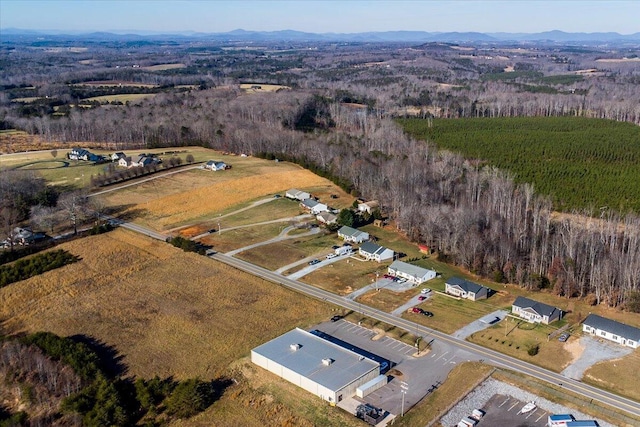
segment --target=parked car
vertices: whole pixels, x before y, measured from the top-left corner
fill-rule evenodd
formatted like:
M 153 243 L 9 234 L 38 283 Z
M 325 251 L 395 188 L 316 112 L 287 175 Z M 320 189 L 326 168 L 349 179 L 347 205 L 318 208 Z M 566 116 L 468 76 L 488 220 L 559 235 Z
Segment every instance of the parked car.
M 333 315 L 335 316 L 331 317 L 331 322 L 335 322 L 343 318 L 341 317 L 343 316 L 337 315 Z
M 426 298 L 426 296 L 422 295 L 421 294 L 418 298 L 419 301 L 424 301 Z
M 403 283 L 407 282 L 407 279 L 405 278 L 400 278 L 398 281 L 398 283 Z
M 329 254 L 325 257 L 328 259 L 332 259 L 338 256 L 337 254 L 333 253 Z
M 566 333 L 562 333 L 558 338 L 559 341 L 562 342 L 566 342 L 570 336 L 570 334 Z
M 311 265 L 315 265 L 321 262 L 319 261 L 321 260 L 315 259 L 311 261 L 307 264 Z
M 421 309 L 417 307 L 414 307 L 410 310 L 414 313 L 422 313 L 422 309 Z
M 274 198 L 281 198 L 281 195 L 277 194 L 276 195 L 275 193 Z
M 383 277 L 389 279 L 393 279 L 393 276 L 392 276 L 388 274 L 384 274 Z
M 431 289 L 429 288 L 425 288 L 421 290 L 422 295 L 423 294 L 427 294 L 431 292 Z
M 421 314 L 422 314 L 428 317 L 433 317 L 433 313 L 429 311 L 423 310 L 422 309 Z

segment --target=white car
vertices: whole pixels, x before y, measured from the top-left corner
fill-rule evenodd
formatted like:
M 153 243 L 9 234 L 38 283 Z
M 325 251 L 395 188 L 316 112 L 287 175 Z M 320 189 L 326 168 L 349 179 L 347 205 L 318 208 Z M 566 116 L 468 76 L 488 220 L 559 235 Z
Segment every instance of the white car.
M 338 255 L 334 253 L 330 253 L 332 254 L 328 254 L 326 257 L 327 259 L 331 259 L 337 257 Z
M 421 290 L 421 294 L 427 294 L 431 292 L 431 289 L 427 288 L 425 288 Z

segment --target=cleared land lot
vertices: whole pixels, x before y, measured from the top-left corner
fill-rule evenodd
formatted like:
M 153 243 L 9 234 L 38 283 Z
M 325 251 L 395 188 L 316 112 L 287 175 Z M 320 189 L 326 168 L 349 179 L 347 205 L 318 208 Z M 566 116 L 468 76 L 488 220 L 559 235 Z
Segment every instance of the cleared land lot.
M 106 195 L 105 199 L 109 205 L 129 206 L 133 209 L 144 211 L 136 220 L 158 230 L 163 230 L 215 220 L 219 214 L 239 208 L 242 204 L 294 188 L 326 188 L 331 190 L 337 188 L 331 182 L 293 164 L 236 156 L 224 156 L 209 149 L 209 158 L 220 159 L 233 166 L 232 169 L 215 172 L 200 170 L 175 175 L 162 181 L 156 180 L 137 187 Z
M 3 330 L 8 333 L 46 330 L 65 336 L 79 334 L 90 336 L 115 347 L 121 353 L 132 374 L 148 377 L 155 375 L 166 376 L 212 378 L 225 373 L 230 362 L 248 354 L 251 348 L 296 326 L 307 326 L 327 318 L 332 312 L 330 306 L 294 293 L 198 255 L 183 252 L 169 245 L 123 230 L 66 243 L 61 247 L 82 258 L 79 262 L 0 289 L 0 316 Z
M 134 102 L 142 100 L 151 97 L 155 96 L 155 94 L 118 94 L 114 95 L 105 95 L 88 98 L 82 100 L 81 102 L 92 102 L 96 101 L 101 103 L 120 102 L 124 103 L 129 102 Z
M 352 259 L 347 259 L 339 261 L 328 266 L 317 270 L 301 278 L 300 281 L 313 285 L 340 295 L 347 295 L 367 285 L 371 284 L 377 270 L 381 275 L 385 273 L 387 264 L 380 264 L 373 262 L 362 262 Z
M 636 349 L 633 353 L 620 359 L 613 360 L 599 363 L 586 371 L 582 381 L 584 381 L 631 398 L 636 400 L 640 400 L 640 388 L 638 388 L 638 378 L 637 374 L 640 367 L 640 350 Z M 616 345 L 612 343 L 609 345 Z

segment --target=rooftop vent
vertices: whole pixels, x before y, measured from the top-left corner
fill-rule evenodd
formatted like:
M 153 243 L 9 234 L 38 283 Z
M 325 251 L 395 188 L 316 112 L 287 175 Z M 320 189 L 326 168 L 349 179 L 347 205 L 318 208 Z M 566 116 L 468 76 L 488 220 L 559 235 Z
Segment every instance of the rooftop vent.
M 322 361 L 323 365 L 327 366 L 331 365 L 334 361 L 333 359 L 329 358 L 323 358 Z
M 290 348 L 292 351 L 296 351 L 301 348 L 301 345 L 299 344 L 290 344 Z

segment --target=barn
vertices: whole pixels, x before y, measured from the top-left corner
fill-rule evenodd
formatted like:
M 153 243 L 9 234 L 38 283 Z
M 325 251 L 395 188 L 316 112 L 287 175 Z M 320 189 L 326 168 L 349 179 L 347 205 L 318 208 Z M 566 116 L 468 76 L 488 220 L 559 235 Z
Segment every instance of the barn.
M 337 403 L 356 394 L 358 387 L 365 385 L 380 375 L 380 364 L 343 347 L 301 329 L 297 328 L 251 350 L 251 361 L 261 367 L 333 404 Z

